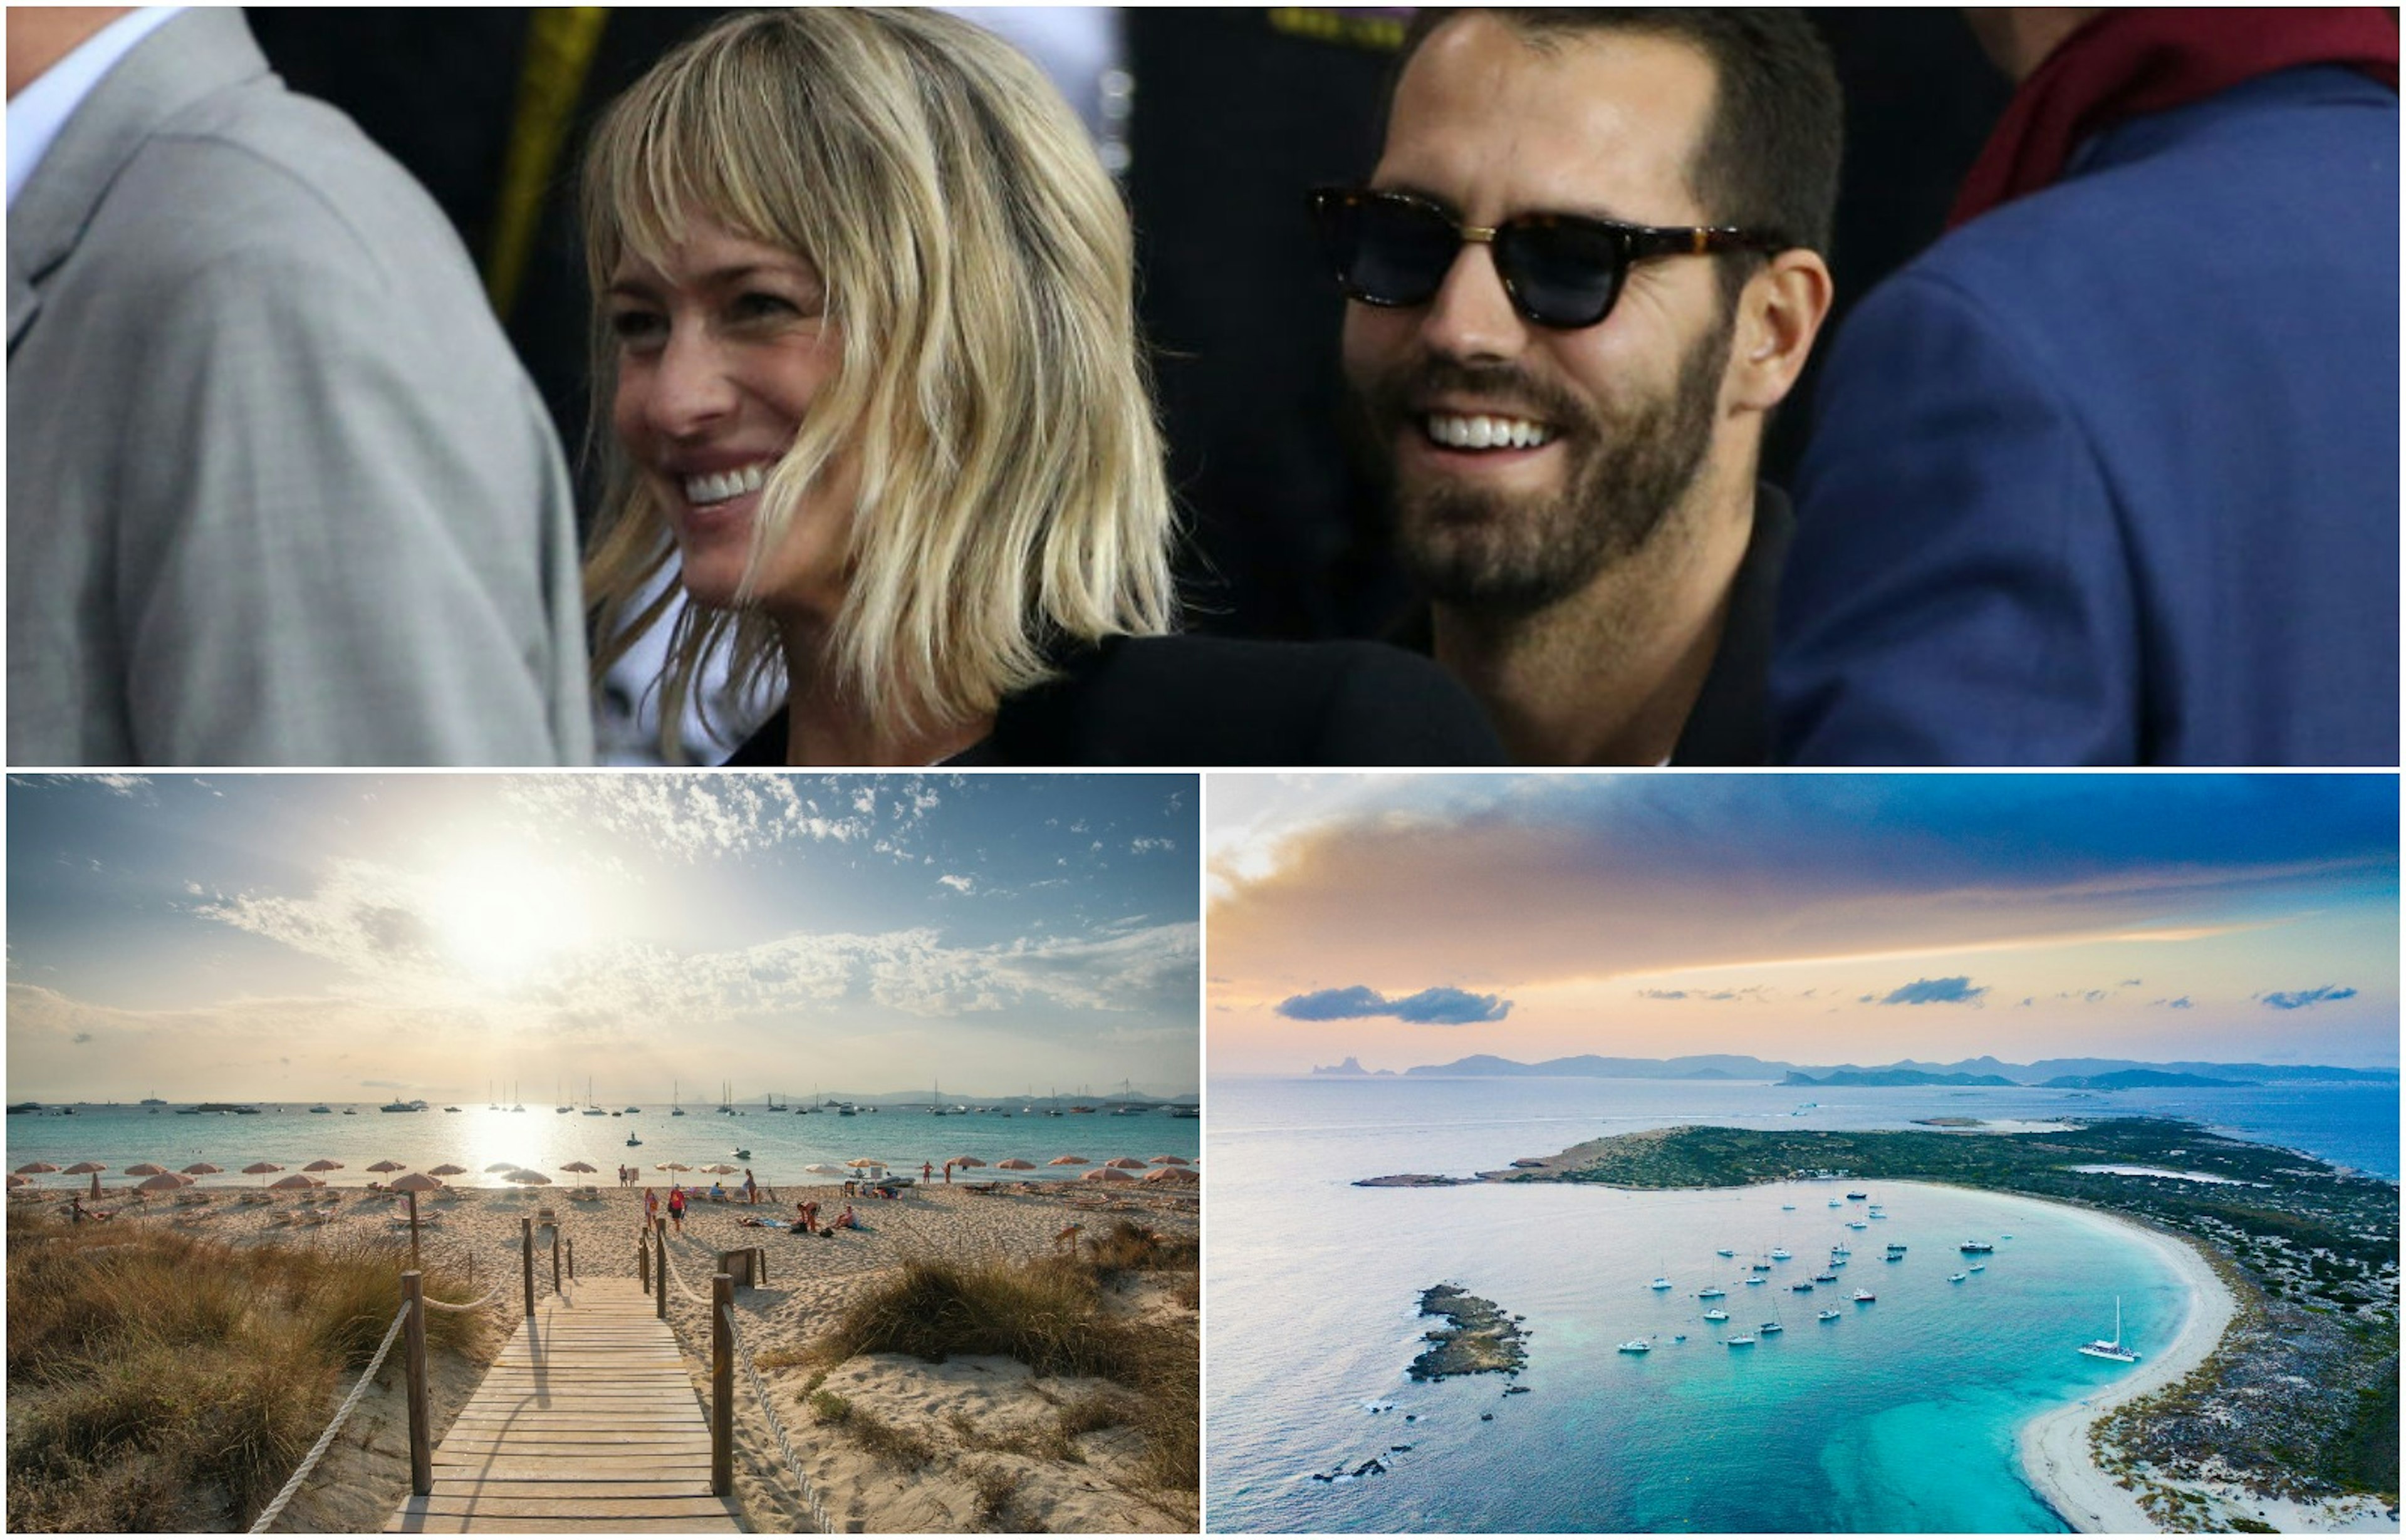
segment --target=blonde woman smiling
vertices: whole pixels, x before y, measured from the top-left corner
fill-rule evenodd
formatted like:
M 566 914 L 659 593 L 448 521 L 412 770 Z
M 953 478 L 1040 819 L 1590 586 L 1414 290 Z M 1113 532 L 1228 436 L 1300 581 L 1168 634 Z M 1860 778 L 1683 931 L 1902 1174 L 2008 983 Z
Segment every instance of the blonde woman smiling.
M 723 646 L 740 681 L 785 679 L 786 704 L 733 763 L 894 765 L 1487 763 L 1498 753 L 1476 706 L 1429 662 L 1375 644 L 1281 645 L 1171 636 L 1174 521 L 1132 300 L 1132 239 L 1124 207 L 1074 116 L 1032 64 L 990 35 L 941 12 L 808 9 L 731 17 L 668 55 L 604 115 L 587 156 L 584 191 L 588 267 L 597 297 L 596 399 L 611 402 L 605 500 L 586 570 L 603 669 L 667 609 L 669 597 L 643 601 L 653 578 L 672 566 L 688 596 L 660 685 L 662 720 L 677 720 L 708 657 Z

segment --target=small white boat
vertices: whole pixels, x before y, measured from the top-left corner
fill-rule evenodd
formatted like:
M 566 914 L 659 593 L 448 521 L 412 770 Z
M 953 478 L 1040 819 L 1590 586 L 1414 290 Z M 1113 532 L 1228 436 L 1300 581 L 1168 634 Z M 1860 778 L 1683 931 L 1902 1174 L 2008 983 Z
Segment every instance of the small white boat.
M 1784 1261 L 1791 1259 L 1792 1254 L 1783 1247 L 1774 1249 L 1769 1254 L 1773 1261 Z
M 1726 1291 L 1717 1286 L 1709 1286 L 1705 1290 L 1699 1291 L 1696 1296 L 1701 1299 L 1706 1299 L 1726 1297 Z
M 2078 1349 L 2081 1354 L 2124 1363 L 2134 1363 L 2140 1361 L 2140 1354 L 2124 1347 L 2121 1340 L 2122 1330 L 2120 1299 L 2116 1297 L 2116 1330 L 2113 1339 L 2095 1339 Z
M 1817 1319 L 1824 1322 L 1835 1321 L 1841 1318 L 1841 1312 L 1833 1308 L 1824 1308 L 1818 1313 Z
M 1985 1271 L 1987 1264 L 1983 1263 L 1973 1263 L 1967 1270 L 1973 1272 Z
M 1713 1308 L 1704 1312 L 1703 1319 L 1708 1321 L 1726 1321 L 1729 1318 L 1728 1311 L 1718 1308 Z
M 1775 1335 L 1784 1332 L 1784 1324 L 1776 1321 L 1772 1322 L 1762 1323 L 1758 1329 L 1759 1335 Z
M 1726 1345 L 1732 1349 L 1756 1346 L 1757 1339 L 1753 1335 L 1740 1335 L 1728 1337 L 1724 1339 Z
M 1618 1352 L 1642 1354 L 1652 1351 L 1651 1344 L 1643 1338 L 1637 1338 L 1619 1345 Z
M 1651 1291 L 1665 1291 L 1670 1289 L 1674 1286 L 1666 1277 L 1657 1277 L 1649 1286 Z
M 1966 1280 L 1968 1274 L 1964 1272 L 1958 1272 L 1949 1276 L 1948 1282 L 1959 1284 Z
M 1725 1258 L 1732 1258 L 1735 1255 L 1733 1248 L 1721 1248 L 1717 1250 L 1716 1255 Z
M 1796 1206 L 1792 1204 L 1783 1204 L 1781 1207 L 1782 1211 L 1794 1211 Z
M 1875 1301 L 1876 1297 L 1875 1293 L 1867 1290 L 1858 1290 L 1853 1296 L 1856 1303 L 1871 1303 Z
M 1746 1286 L 1752 1287 L 1761 1287 L 1765 1285 L 1766 1281 L 1764 1278 L 1758 1276 L 1749 1278 L 1744 1280 Z

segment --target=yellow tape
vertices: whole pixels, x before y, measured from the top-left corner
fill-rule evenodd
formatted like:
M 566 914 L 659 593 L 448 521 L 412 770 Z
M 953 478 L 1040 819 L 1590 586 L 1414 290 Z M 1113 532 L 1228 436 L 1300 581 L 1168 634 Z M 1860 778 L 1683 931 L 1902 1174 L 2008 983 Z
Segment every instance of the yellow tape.
M 537 8 L 532 15 L 486 271 L 488 299 L 505 323 L 515 305 L 541 228 L 545 205 L 609 13 L 608 7 Z

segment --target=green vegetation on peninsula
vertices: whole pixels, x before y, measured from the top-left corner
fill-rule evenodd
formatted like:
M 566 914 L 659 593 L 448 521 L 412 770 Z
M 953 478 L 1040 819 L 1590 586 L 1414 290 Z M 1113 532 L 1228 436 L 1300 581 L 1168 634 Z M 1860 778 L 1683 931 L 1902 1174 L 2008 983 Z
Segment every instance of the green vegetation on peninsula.
M 2395 1505 L 2399 1488 L 2399 1186 L 2274 1147 L 2224 1137 L 2185 1120 L 2133 1118 L 2025 1132 L 1754 1130 L 1691 1125 L 1607 1137 L 1478 1176 L 1478 1181 L 1581 1183 L 1644 1189 L 1731 1186 L 1819 1177 L 1946 1183 L 2050 1199 L 2135 1217 L 2196 1240 L 2239 1300 L 2239 1314 L 2207 1362 L 2187 1379 L 2111 1414 L 2096 1431 L 2117 1475 L 2198 1483 L 2229 1479 L 2269 1496 L 2312 1499 L 2345 1493 L 2381 1494 Z M 2125 1174 L 2077 1169 L 2123 1166 Z

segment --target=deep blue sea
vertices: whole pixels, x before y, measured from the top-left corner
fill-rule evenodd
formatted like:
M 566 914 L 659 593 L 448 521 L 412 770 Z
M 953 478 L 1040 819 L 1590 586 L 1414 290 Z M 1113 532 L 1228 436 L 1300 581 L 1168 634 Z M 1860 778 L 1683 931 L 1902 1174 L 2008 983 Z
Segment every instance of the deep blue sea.
M 1208 1257 L 1206 1525 L 1215 1531 L 2056 1532 L 2065 1528 L 2022 1479 L 2014 1448 L 2020 1424 L 2129 1371 L 2074 1349 L 2111 1332 L 2118 1296 L 2125 1341 L 2143 1352 L 2174 1334 L 2190 1300 L 2154 1251 L 2076 1210 L 2000 1195 L 1900 1183 L 1870 1189 L 1889 1217 L 1874 1221 L 1837 1183 L 1647 1194 L 1570 1187 L 1358 1189 L 1357 1178 L 1407 1171 L 1466 1174 L 1612 1133 L 1693 1122 L 1762 1127 L 1893 1127 L 1936 1114 L 2004 1121 L 2119 1110 L 2175 1112 L 2391 1177 L 2397 1172 L 2397 1093 L 2314 1090 L 2199 1094 L 2074 1098 L 2062 1092 L 1895 1089 L 1809 1093 L 1759 1084 L 1606 1081 L 1223 1078 L 1207 1089 L 1213 1162 Z M 1453 1282 L 1526 1318 L 1529 1393 L 1506 1396 L 1500 1376 L 1415 1385 L 1404 1374 L 1432 1320 L 1417 1315 L 1420 1292 Z M 1835 1283 L 1797 1294 L 1790 1286 L 1825 1269 L 1833 1240 L 1853 1249 Z M 1720 1338 L 1776 1319 L 1786 1330 L 1735 1349 Z M 1742 1282 L 1775 1246 L 1792 1251 L 1759 1288 Z M 1323 1482 L 1376 1455 L 1387 1471 Z M 1959 1241 L 1994 1241 L 1985 1260 L 1960 1255 Z M 1615 1350 L 1641 1335 L 1655 1346 L 1643 1357 Z M 1730 1310 L 1727 1327 L 1701 1319 L 1711 1304 Z
M 569 1182 L 559 1167 L 580 1159 L 598 1167 L 605 1185 L 619 1164 L 642 1166 L 647 1181 L 672 1180 L 655 1166 L 674 1161 L 695 1167 L 722 1161 L 750 1166 L 766 1185 L 805 1181 L 804 1166 L 868 1156 L 910 1173 L 966 1154 L 992 1163 L 1012 1155 L 1036 1162 L 1038 1170 L 1001 1175 L 1031 1180 L 1074 1180 L 1086 1168 L 1047 1166 L 1057 1154 L 1077 1153 L 1097 1164 L 1115 1156 L 1198 1155 L 1200 1122 L 1153 1111 L 1124 1117 L 1099 1112 L 1053 1118 L 1021 1112 L 937 1116 L 895 1109 L 851 1117 L 767 1110 L 757 1103 L 729 1116 L 688 1106 L 683 1118 L 659 1106 L 616 1117 L 556 1113 L 548 1103 L 518 1114 L 463 1104 L 460 1112 L 381 1113 L 369 1102 L 354 1115 L 309 1113 L 304 1103 L 268 1107 L 257 1115 L 153 1113 L 138 1107 L 82 1107 L 72 1116 L 17 1114 L 6 1118 L 7 1168 L 43 1159 L 60 1167 L 93 1159 L 116 1170 L 147 1161 L 176 1169 L 201 1160 L 225 1167 L 228 1174 L 203 1179 L 215 1186 L 259 1182 L 239 1168 L 264 1160 L 294 1169 L 321 1157 L 345 1163 L 333 1180 L 352 1184 L 375 1179 L 364 1167 L 385 1158 L 419 1169 L 449 1162 L 469 1168 L 457 1183 L 503 1185 L 483 1168 L 501 1162 L 526 1166 Z M 41 1180 L 55 1186 L 89 1180 L 50 1175 Z

